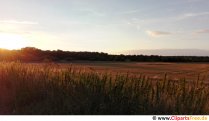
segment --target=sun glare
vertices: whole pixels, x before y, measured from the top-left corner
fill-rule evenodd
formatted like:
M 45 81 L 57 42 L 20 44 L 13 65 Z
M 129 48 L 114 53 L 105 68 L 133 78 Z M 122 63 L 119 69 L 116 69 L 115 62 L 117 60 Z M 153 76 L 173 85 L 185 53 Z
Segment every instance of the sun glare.
M 0 33 L 0 48 L 8 49 L 12 50 L 13 49 L 19 49 L 24 47 L 27 46 L 27 42 L 26 38 L 25 40 L 23 36 L 16 34 L 4 33 Z

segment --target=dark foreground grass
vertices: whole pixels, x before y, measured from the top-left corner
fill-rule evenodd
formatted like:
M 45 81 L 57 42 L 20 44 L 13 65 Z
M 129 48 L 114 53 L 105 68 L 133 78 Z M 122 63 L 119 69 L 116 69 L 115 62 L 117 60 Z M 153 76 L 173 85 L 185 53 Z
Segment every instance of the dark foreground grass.
M 153 114 L 167 114 L 171 115 L 180 114 L 209 114 L 209 86 L 203 83 L 203 80 L 199 80 L 192 82 L 188 82 L 184 80 L 175 81 L 171 81 L 165 77 L 164 79 L 156 81 L 139 75 L 133 76 L 119 74 L 117 75 L 113 75 L 105 73 L 101 74 L 95 72 L 91 72 L 80 69 L 75 69 L 72 67 L 65 68 L 50 64 L 32 64 L 10 63 L 2 63 L 0 65 L 0 114 L 68 114 L 82 115 L 85 114 L 93 114 L 95 115 L 100 114 L 104 115 L 108 114 L 115 115 L 124 114 L 128 115 L 131 114 L 136 115 Z

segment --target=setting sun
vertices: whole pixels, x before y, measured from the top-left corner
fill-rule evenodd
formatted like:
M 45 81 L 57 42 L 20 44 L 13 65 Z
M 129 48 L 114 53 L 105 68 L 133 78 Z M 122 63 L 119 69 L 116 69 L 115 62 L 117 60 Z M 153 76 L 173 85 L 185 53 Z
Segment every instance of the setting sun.
M 4 33 L 0 33 L 0 48 L 8 49 L 12 50 L 13 49 L 17 49 L 27 46 L 27 40 L 25 39 L 20 35 L 16 34 Z

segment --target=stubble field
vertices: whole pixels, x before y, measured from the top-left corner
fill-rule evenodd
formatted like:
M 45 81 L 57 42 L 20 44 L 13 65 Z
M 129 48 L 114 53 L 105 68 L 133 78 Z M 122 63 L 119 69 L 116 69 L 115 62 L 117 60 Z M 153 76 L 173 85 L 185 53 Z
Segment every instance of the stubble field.
M 209 80 L 209 63 L 169 63 L 149 62 L 151 63 L 139 62 L 138 63 L 134 62 L 121 63 L 115 62 L 93 62 L 95 63 L 89 62 L 74 62 L 69 64 L 69 65 L 73 65 L 79 67 L 83 67 L 87 70 L 98 72 L 107 72 L 117 74 L 117 73 L 121 73 L 125 74 L 127 73 L 135 75 L 145 75 L 151 78 L 152 79 L 160 79 L 164 78 L 165 74 L 167 74 L 167 77 L 174 81 L 177 80 L 184 79 L 184 78 L 188 81 L 193 81 L 199 79 L 197 78 L 202 79 L 207 83 Z

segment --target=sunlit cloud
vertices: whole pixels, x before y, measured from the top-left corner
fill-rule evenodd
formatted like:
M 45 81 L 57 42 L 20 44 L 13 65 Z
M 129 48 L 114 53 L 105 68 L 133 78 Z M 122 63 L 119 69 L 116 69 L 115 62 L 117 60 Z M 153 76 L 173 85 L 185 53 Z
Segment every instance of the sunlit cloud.
M 200 34 L 209 34 L 209 29 L 201 29 L 203 30 L 198 30 L 193 33 Z
M 32 31 L 24 29 L 25 28 L 20 28 L 13 26 L 12 27 L 8 26 L 2 26 L 0 23 L 1 28 L 0 29 L 0 33 L 16 34 L 23 35 L 27 35 L 31 33 Z
M 0 32 L 3 33 L 14 34 L 23 35 L 27 35 L 31 34 L 31 32 L 35 31 L 39 31 L 40 29 L 40 27 L 37 22 L 28 21 L 24 21 L 10 20 L 0 20 Z
M 170 32 L 158 31 L 153 31 L 147 30 L 146 33 L 151 36 L 154 37 L 158 37 L 168 35 L 172 34 Z
M 39 22 L 26 21 L 10 20 L 0 20 L 0 23 L 15 24 L 22 24 L 33 25 L 37 25 L 38 23 Z

